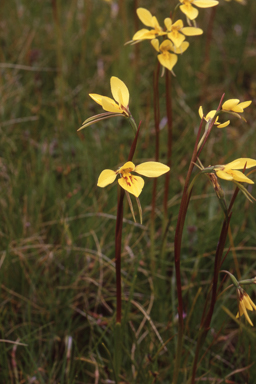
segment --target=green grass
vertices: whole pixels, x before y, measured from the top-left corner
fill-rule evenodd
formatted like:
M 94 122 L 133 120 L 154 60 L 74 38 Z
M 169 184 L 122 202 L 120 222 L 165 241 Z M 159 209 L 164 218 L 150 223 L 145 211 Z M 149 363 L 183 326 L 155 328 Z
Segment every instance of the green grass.
M 115 169 L 126 161 L 134 134 L 124 118 L 111 119 L 88 128 L 80 133 L 75 132 L 86 118 L 101 112 L 101 108 L 89 98 L 88 92 L 110 96 L 109 78 L 114 74 L 127 84 L 131 98 L 130 109 L 137 122 L 143 121 L 135 159 L 136 164 L 154 158 L 153 81 L 156 53 L 147 41 L 135 46 L 123 46 L 135 33 L 134 1 L 119 1 L 119 14 L 112 18 L 109 4 L 99 0 L 38 2 L 1 0 L 0 46 L 1 133 L 0 156 L 0 226 L 1 248 L 0 260 L 1 302 L 0 319 L 1 339 L 27 345 L 17 345 L 2 341 L 0 351 L 0 381 L 4 383 L 113 383 L 112 369 L 115 316 L 114 238 L 117 192 L 116 183 L 102 190 L 96 186 L 99 173 L 106 168 Z M 245 111 L 247 124 L 233 117 L 231 126 L 222 130 L 213 130 L 201 159 L 205 165 L 226 163 L 238 157 L 255 157 L 255 40 L 256 7 L 254 0 L 248 0 L 246 6 L 220 0 L 214 23 L 209 66 L 205 66 L 206 33 L 211 10 L 200 10 L 198 24 L 205 32 L 203 36 L 189 39 L 191 46 L 179 59 L 173 80 L 173 133 L 174 141 L 170 189 L 168 204 L 170 221 L 165 247 L 162 253 L 164 178 L 158 180 L 154 254 L 152 259 L 150 227 L 152 180 L 147 179 L 140 199 L 143 210 L 143 226 L 133 223 L 129 208 L 125 202 L 122 262 L 123 294 L 123 314 L 126 320 L 123 325 L 121 379 L 125 383 L 172 383 L 177 336 L 177 305 L 173 253 L 174 234 L 182 191 L 199 121 L 198 106 L 203 105 L 205 111 L 216 108 L 224 91 L 227 98 L 254 99 L 252 106 Z M 181 261 L 184 307 L 189 324 L 185 337 L 179 383 L 186 383 L 190 375 L 202 312 L 212 277 L 215 251 L 223 217 L 211 185 L 202 176 L 194 188 L 185 226 Z M 200 382 L 218 383 L 222 382 L 251 383 L 256 374 L 255 364 L 248 368 L 255 360 L 255 331 L 241 320 L 240 325 L 224 311 L 223 306 L 235 316 L 237 311 L 235 288 L 224 293 L 218 300 L 197 373 Z M 255 207 L 239 194 L 233 210 L 231 226 L 236 255 L 242 276 L 247 279 L 256 275 L 256 236 Z M 156 14 L 161 23 L 177 2 L 140 1 L 138 5 L 146 7 Z M 165 163 L 167 131 L 165 126 L 160 133 L 160 160 Z M 160 78 L 161 119 L 165 116 L 165 97 L 164 78 Z M 236 274 L 232 249 L 222 267 Z M 228 183 L 222 182 L 228 201 L 233 187 Z M 248 293 L 255 302 L 254 288 L 247 288 Z M 162 347 L 160 338 L 166 343 L 166 352 Z M 255 314 L 251 314 L 252 321 L 256 324 Z M 227 279 L 221 290 L 231 282 Z M 254 186 L 250 192 L 256 195 Z

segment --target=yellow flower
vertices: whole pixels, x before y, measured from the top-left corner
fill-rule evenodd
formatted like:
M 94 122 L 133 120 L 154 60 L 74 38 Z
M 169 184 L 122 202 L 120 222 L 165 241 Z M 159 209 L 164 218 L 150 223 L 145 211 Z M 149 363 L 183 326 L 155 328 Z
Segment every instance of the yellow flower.
M 97 103 L 102 106 L 102 107 L 106 112 L 92 117 L 84 121 L 82 125 L 78 130 L 78 131 L 94 123 L 108 118 L 122 115 L 126 117 L 130 117 L 131 115 L 129 109 L 129 92 L 127 86 L 118 78 L 113 76 L 110 80 L 111 90 L 114 99 L 96 94 L 89 94 L 90 97 Z
M 254 325 L 249 317 L 247 310 L 254 311 L 252 310 L 256 310 L 256 306 L 253 302 L 248 294 L 240 287 L 239 288 L 238 286 L 237 291 L 239 302 L 239 310 L 236 316 L 236 318 L 237 318 L 241 317 L 244 313 L 246 319 L 252 327 Z
M 171 18 L 166 18 L 164 21 L 167 31 L 167 35 L 169 39 L 173 42 L 176 47 L 180 47 L 184 40 L 185 40 L 185 36 L 184 35 L 188 36 L 192 36 L 201 35 L 203 32 L 203 30 L 199 28 L 191 27 L 183 27 L 183 22 L 181 19 L 177 20 L 173 25 Z
M 217 116 L 215 121 L 214 124 L 215 126 L 216 124 L 217 128 L 223 128 L 229 125 L 230 124 L 230 120 L 229 120 L 224 123 L 217 122 L 219 117 Z M 214 118 L 215 114 L 216 114 L 216 110 L 211 110 L 204 118 L 204 120 L 207 122 Z M 201 105 L 198 112 L 200 117 L 203 118 L 203 109 Z
M 145 25 L 152 28 L 151 30 L 146 29 L 142 29 L 135 33 L 135 34 L 132 39 L 129 43 L 133 41 L 138 41 L 148 39 L 153 39 L 157 36 L 167 35 L 166 34 L 160 26 L 156 17 L 151 14 L 147 9 L 143 8 L 138 8 L 136 12 L 139 18 L 142 22 Z
M 247 108 L 252 102 L 253 101 L 249 101 L 241 102 L 241 104 L 239 99 L 230 99 L 223 103 L 222 108 L 223 111 L 229 111 L 239 113 L 243 113 L 245 108 Z
M 188 42 L 184 42 L 179 46 L 181 47 L 177 47 L 169 40 L 164 40 L 160 45 L 158 39 L 154 39 L 150 41 L 152 45 L 156 50 L 156 51 L 161 53 L 158 55 L 158 59 L 160 63 L 160 64 L 171 71 L 178 59 L 176 54 L 182 54 L 180 53 L 182 53 L 188 48 L 189 44 Z M 175 54 L 168 52 L 171 51 L 177 53 Z
M 102 188 L 114 182 L 117 176 L 120 175 L 118 182 L 123 189 L 137 197 L 139 196 L 144 186 L 144 180 L 140 177 L 136 175 L 135 176 L 130 173 L 133 171 L 141 175 L 148 177 L 158 177 L 169 171 L 169 167 L 161 163 L 157 162 L 146 162 L 139 165 L 135 166 L 133 162 L 129 161 L 116 171 L 111 170 L 107 169 L 103 170 L 99 176 L 97 186 L 102 187 Z
M 244 169 L 244 168 L 246 164 L 246 169 L 256 166 L 256 160 L 248 158 L 240 158 L 234 161 L 225 165 L 216 165 L 214 168 L 215 172 L 218 177 L 223 179 L 226 180 L 242 182 L 246 182 L 250 184 L 254 184 L 255 183 L 241 172 L 236 170 L 239 169 Z
M 214 0 L 179 0 L 182 4 L 180 7 L 181 11 L 189 18 L 187 19 L 194 20 L 198 15 L 198 10 L 192 6 L 192 4 L 200 8 L 207 8 L 212 7 L 218 5 L 219 2 Z

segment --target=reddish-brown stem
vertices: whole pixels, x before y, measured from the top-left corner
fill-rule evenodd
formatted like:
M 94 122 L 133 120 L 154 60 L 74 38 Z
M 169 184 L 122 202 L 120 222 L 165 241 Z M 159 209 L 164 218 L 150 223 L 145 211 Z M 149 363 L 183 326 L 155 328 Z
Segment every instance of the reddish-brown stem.
M 115 257 L 116 279 L 116 323 L 121 323 L 121 311 L 122 307 L 121 302 L 122 304 L 121 295 L 121 249 L 122 235 L 123 213 L 123 201 L 125 192 L 121 187 L 120 189 L 120 193 L 118 198 L 117 209 L 117 214 L 115 234 Z
M 215 119 L 213 119 L 210 125 L 203 141 L 198 151 L 198 145 L 203 123 L 203 118 L 200 124 L 191 160 L 186 178 L 182 197 L 178 216 L 175 234 L 174 245 L 174 257 L 175 265 L 176 281 L 178 304 L 179 325 L 178 332 L 178 337 L 175 366 L 173 379 L 173 383 L 176 384 L 178 379 L 179 370 L 182 350 L 182 343 L 184 323 L 183 320 L 183 308 L 182 289 L 181 276 L 180 263 L 181 247 L 183 230 L 188 206 L 190 199 L 191 194 L 191 190 L 188 194 L 188 188 L 191 175 L 196 161 L 203 148 L 210 133 L 214 125 Z M 220 110 L 224 96 L 223 94 L 218 107 L 216 111 Z
M 121 323 L 121 314 L 122 308 L 121 291 L 122 293 L 121 286 L 121 249 L 122 237 L 123 215 L 123 203 L 125 191 L 120 187 L 120 192 L 117 205 L 117 214 L 115 232 L 115 257 L 116 279 L 116 323 Z M 140 123 L 135 137 L 131 146 L 130 152 L 128 157 L 128 161 L 132 160 L 136 147 L 141 123 Z
M 202 118 L 199 128 L 191 160 L 186 178 L 182 197 L 177 222 L 174 243 L 174 252 L 175 264 L 176 282 L 178 302 L 178 310 L 179 320 L 178 337 L 175 366 L 173 379 L 173 383 L 176 384 L 178 379 L 179 369 L 182 350 L 182 343 L 184 323 L 183 320 L 183 310 L 182 289 L 180 263 L 181 246 L 183 229 L 186 215 L 187 209 L 189 203 L 191 192 L 188 195 L 188 188 L 190 179 L 195 163 L 197 159 L 197 148 L 202 128 L 203 122 Z
M 171 168 L 172 146 L 172 105 L 171 84 L 171 77 L 168 70 L 166 70 L 165 82 L 166 92 L 166 103 L 167 125 L 168 129 L 167 150 L 167 162 L 166 164 Z M 169 189 L 170 172 L 167 172 L 165 176 L 164 202 L 163 203 L 164 214 L 167 216 L 167 212 Z
M 200 350 L 210 328 L 211 318 L 212 320 L 213 313 L 217 298 L 217 292 L 218 276 L 220 268 L 223 262 L 223 258 L 222 257 L 227 237 L 230 221 L 232 215 L 231 211 L 239 190 L 240 189 L 236 188 L 232 197 L 228 210 L 228 219 L 225 219 L 223 223 L 222 228 L 217 247 L 215 256 L 214 273 L 212 285 L 212 294 L 210 306 L 208 312 L 205 317 L 205 310 L 202 316 L 201 325 L 201 332 L 198 339 L 192 371 L 191 384 L 195 383 L 197 364 L 199 357 Z M 223 257 L 226 258 L 227 254 Z
M 214 125 L 214 123 L 216 119 L 216 117 L 211 123 L 210 127 L 209 128 L 202 144 L 198 152 L 198 158 L 200 154 L 201 153 L 206 142 L 209 136 Z M 216 111 L 216 112 L 220 110 L 222 105 L 223 100 L 225 95 L 225 93 L 221 96 L 220 102 Z
M 160 121 L 159 94 L 159 89 L 158 85 L 160 69 L 160 64 L 158 60 L 156 69 L 154 73 L 154 82 L 153 87 L 154 93 L 153 91 L 154 99 L 154 111 L 155 133 L 155 161 L 159 161 L 159 135 L 160 131 L 159 126 Z M 154 221 L 155 211 L 156 200 L 157 178 L 155 178 L 153 183 L 152 202 L 151 206 L 152 204 L 151 216 L 152 222 Z

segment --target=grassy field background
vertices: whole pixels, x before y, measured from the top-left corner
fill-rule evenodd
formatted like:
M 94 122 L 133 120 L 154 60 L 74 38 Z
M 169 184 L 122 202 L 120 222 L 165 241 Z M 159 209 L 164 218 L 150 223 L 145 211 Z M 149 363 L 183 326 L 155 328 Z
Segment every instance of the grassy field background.
M 173 1 L 121 0 L 111 4 L 98 0 L 43 1 L 13 0 L 0 0 L 0 88 L 1 92 L 0 153 L 0 231 L 1 245 L 0 262 L 1 306 L 0 383 L 113 383 L 111 359 L 113 352 L 113 330 L 115 318 L 114 234 L 117 196 L 116 183 L 105 189 L 96 187 L 98 176 L 104 168 L 116 169 L 126 161 L 134 134 L 124 118 L 109 119 L 77 133 L 78 129 L 86 118 L 101 112 L 101 108 L 87 94 L 94 93 L 110 96 L 110 76 L 118 76 L 128 86 L 131 98 L 130 109 L 136 121 L 142 121 L 140 137 L 134 159 L 135 164 L 154 159 L 153 75 L 156 64 L 156 53 L 147 41 L 135 46 L 123 46 L 142 25 L 134 12 L 137 7 L 147 7 L 162 22 L 177 3 Z M 168 204 L 170 224 L 164 249 L 162 249 L 163 195 L 164 178 L 158 181 L 153 257 L 150 227 L 152 180 L 147 179 L 141 198 L 143 213 L 143 225 L 133 223 L 129 208 L 125 205 L 122 261 L 124 326 L 123 353 L 121 376 L 124 383 L 170 383 L 173 373 L 177 328 L 177 307 L 173 253 L 174 233 L 182 190 L 200 120 L 197 110 L 202 104 L 205 112 L 217 108 L 221 96 L 254 101 L 245 112 L 247 123 L 232 117 L 230 126 L 222 130 L 214 129 L 201 158 L 205 166 L 226 163 L 240 157 L 256 158 L 255 140 L 256 118 L 255 102 L 256 92 L 256 5 L 254 0 L 248 0 L 246 5 L 221 0 L 216 9 L 201 10 L 197 21 L 205 35 L 189 39 L 191 45 L 174 68 L 176 76 L 172 81 L 173 111 L 173 156 Z M 186 326 L 180 383 L 186 383 L 190 374 L 202 311 L 211 281 L 215 252 L 223 216 L 213 189 L 205 177 L 201 177 L 195 186 L 184 232 L 181 264 Z M 226 308 L 235 316 L 237 312 L 236 293 L 234 287 L 219 297 L 197 374 L 202 383 L 254 383 L 256 372 L 255 328 L 234 321 L 222 307 Z M 226 246 L 231 248 L 223 267 L 236 275 L 235 262 L 237 258 L 241 277 L 250 278 L 256 276 L 256 209 L 240 192 L 233 211 L 229 242 Z M 160 161 L 166 162 L 166 122 L 164 77 L 159 81 L 161 114 Z M 227 202 L 234 187 L 223 181 Z M 211 45 L 207 44 L 207 32 L 212 19 L 213 24 Z M 254 287 L 246 289 L 254 301 L 256 296 Z M 160 338 L 166 343 L 167 352 L 163 349 Z M 231 283 L 227 279 L 220 291 Z M 251 193 L 256 196 L 255 187 L 250 188 Z M 252 314 L 252 320 L 256 325 L 256 316 Z M 8 341 L 22 343 L 26 345 L 12 344 Z

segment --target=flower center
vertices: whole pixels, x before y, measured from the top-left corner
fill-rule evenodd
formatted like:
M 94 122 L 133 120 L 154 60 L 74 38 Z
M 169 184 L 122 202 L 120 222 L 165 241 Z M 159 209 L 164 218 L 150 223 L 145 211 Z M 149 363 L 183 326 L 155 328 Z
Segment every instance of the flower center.
M 123 170 L 121 173 L 122 178 L 124 179 L 127 185 L 131 187 L 131 186 L 133 183 L 133 176 L 130 172 L 130 170 Z

